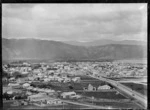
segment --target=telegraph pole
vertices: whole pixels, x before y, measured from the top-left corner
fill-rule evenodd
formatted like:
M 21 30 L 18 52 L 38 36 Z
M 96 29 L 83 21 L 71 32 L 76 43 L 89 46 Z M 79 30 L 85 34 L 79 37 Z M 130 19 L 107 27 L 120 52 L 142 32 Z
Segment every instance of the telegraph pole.
M 93 106 L 93 101 L 94 97 L 92 95 L 92 104 Z
M 63 110 L 64 108 L 64 101 L 63 103 Z

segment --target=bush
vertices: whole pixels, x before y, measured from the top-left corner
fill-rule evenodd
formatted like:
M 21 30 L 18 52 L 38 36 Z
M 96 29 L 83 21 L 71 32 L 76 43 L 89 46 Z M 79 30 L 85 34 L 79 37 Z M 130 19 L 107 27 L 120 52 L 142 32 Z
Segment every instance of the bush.
M 13 75 L 16 79 L 17 78 L 21 77 L 21 73 L 17 71 L 13 73 Z
M 4 71 L 2 71 L 2 77 L 10 78 L 10 76 L 8 72 Z
M 4 92 L 3 97 L 4 99 L 9 100 L 11 100 L 9 99 L 14 97 L 14 95 L 12 94 L 13 95 L 5 93 Z
M 23 94 L 18 94 L 20 95 L 15 96 L 15 99 L 27 99 L 27 95 Z
M 38 82 L 33 82 L 32 81 L 31 86 L 41 88 L 50 88 L 52 86 L 50 84 L 46 84 Z

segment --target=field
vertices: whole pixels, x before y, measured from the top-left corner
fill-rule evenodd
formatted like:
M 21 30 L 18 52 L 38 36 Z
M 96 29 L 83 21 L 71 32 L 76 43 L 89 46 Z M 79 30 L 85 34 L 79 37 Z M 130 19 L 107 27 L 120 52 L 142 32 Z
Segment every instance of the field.
M 148 78 L 140 77 L 123 77 L 119 78 L 108 78 L 116 81 L 131 80 L 131 81 L 134 80 L 146 80 Z
M 136 108 L 140 109 L 140 107 L 139 106 L 135 104 L 130 102 L 131 103 L 126 103 L 122 102 L 124 103 L 118 102 L 94 102 L 95 105 L 105 106 L 109 106 L 115 108 L 125 108 L 128 109 L 126 108 L 134 109 L 138 109 Z
M 95 87 L 97 88 L 98 86 L 106 84 L 105 82 L 101 81 L 84 81 L 80 83 L 65 83 L 55 82 L 48 84 L 50 85 L 52 89 L 62 91 L 71 91 L 75 90 L 73 91 L 78 90 L 83 90 L 84 87 L 88 87 L 89 84 L 91 84 Z
M 97 80 L 97 79 L 84 75 L 76 75 L 76 77 L 80 77 L 82 81 L 83 80 Z
M 106 91 L 104 92 L 77 92 L 78 94 L 82 94 L 83 96 L 92 97 L 92 96 L 98 99 L 115 99 L 113 100 L 122 99 L 126 99 L 126 97 L 124 97 L 124 96 L 120 94 L 116 94 L 116 91 L 110 91 L 112 92 L 108 91 L 109 92 Z
M 75 109 L 88 108 L 83 106 L 70 104 L 65 105 L 51 106 L 41 107 L 33 105 L 28 105 L 16 106 L 12 106 L 10 105 L 14 103 L 12 102 L 6 102 L 4 103 L 3 104 L 3 110 L 10 110 L 10 108 L 13 109 L 53 109 L 51 110 L 56 109 Z
M 79 83 L 75 83 L 71 82 L 67 83 L 53 82 L 49 82 L 50 87 L 53 89 L 63 91 L 70 91 L 83 90 L 84 87 L 88 87 L 89 83 L 90 84 L 97 88 L 98 86 L 108 84 L 103 81 L 98 80 L 87 76 L 80 76 L 81 78 L 81 82 Z
M 140 93 L 146 96 L 147 96 L 147 86 L 142 84 L 132 83 L 120 83 L 122 84 Z

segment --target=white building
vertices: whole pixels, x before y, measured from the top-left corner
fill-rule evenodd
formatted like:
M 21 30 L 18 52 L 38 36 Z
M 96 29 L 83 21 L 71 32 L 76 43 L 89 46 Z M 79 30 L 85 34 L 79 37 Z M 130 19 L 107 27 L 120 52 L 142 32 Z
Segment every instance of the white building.
M 25 88 L 28 90 L 32 90 L 34 88 L 31 86 L 27 87 L 29 88 Z
M 107 85 L 102 85 L 104 86 L 100 86 L 97 88 L 98 90 L 103 89 L 111 89 L 111 87 Z
M 21 86 L 23 86 L 23 88 L 27 88 L 31 85 L 29 83 L 25 83 Z
M 16 80 L 15 77 L 11 77 L 10 79 L 9 77 L 9 81 L 15 81 Z
M 72 78 L 72 81 L 76 82 L 80 82 L 81 80 L 81 78 L 79 77 L 74 77 L 76 78 Z
M 17 83 L 9 83 L 8 86 L 10 87 L 12 87 L 21 86 Z
M 51 80 L 49 78 L 45 78 L 44 81 L 45 82 L 47 82 Z
M 71 79 L 69 78 L 64 78 L 64 83 L 71 82 Z
M 76 94 L 73 90 L 73 92 L 64 92 L 60 95 L 64 98 L 71 97 L 72 96 L 76 96 Z
M 50 98 L 48 97 L 47 96 L 45 93 L 38 93 L 40 94 L 32 95 L 28 96 L 28 100 L 33 101 L 39 101 L 48 100 Z
M 63 82 L 64 79 L 60 78 L 58 78 L 59 83 L 60 82 Z
M 96 88 L 90 84 L 88 86 L 88 90 L 91 91 L 96 90 Z
M 47 104 L 54 105 L 62 105 L 64 103 L 60 100 L 56 99 L 49 99 L 48 101 L 47 99 Z

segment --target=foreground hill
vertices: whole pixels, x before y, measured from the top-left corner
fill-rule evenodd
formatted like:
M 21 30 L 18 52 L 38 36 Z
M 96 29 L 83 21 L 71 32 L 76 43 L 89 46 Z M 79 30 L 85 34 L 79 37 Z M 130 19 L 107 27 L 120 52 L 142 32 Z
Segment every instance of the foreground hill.
M 136 45 L 116 44 L 111 44 L 100 46 L 85 47 L 81 46 L 77 46 L 66 44 L 61 42 L 44 40 L 30 39 L 4 39 L 3 37 L 2 42 L 2 56 L 3 60 L 22 59 L 26 59 L 51 60 L 89 60 L 108 59 L 126 59 L 139 58 L 143 58 L 147 57 L 146 52 L 147 51 L 146 46 Z

